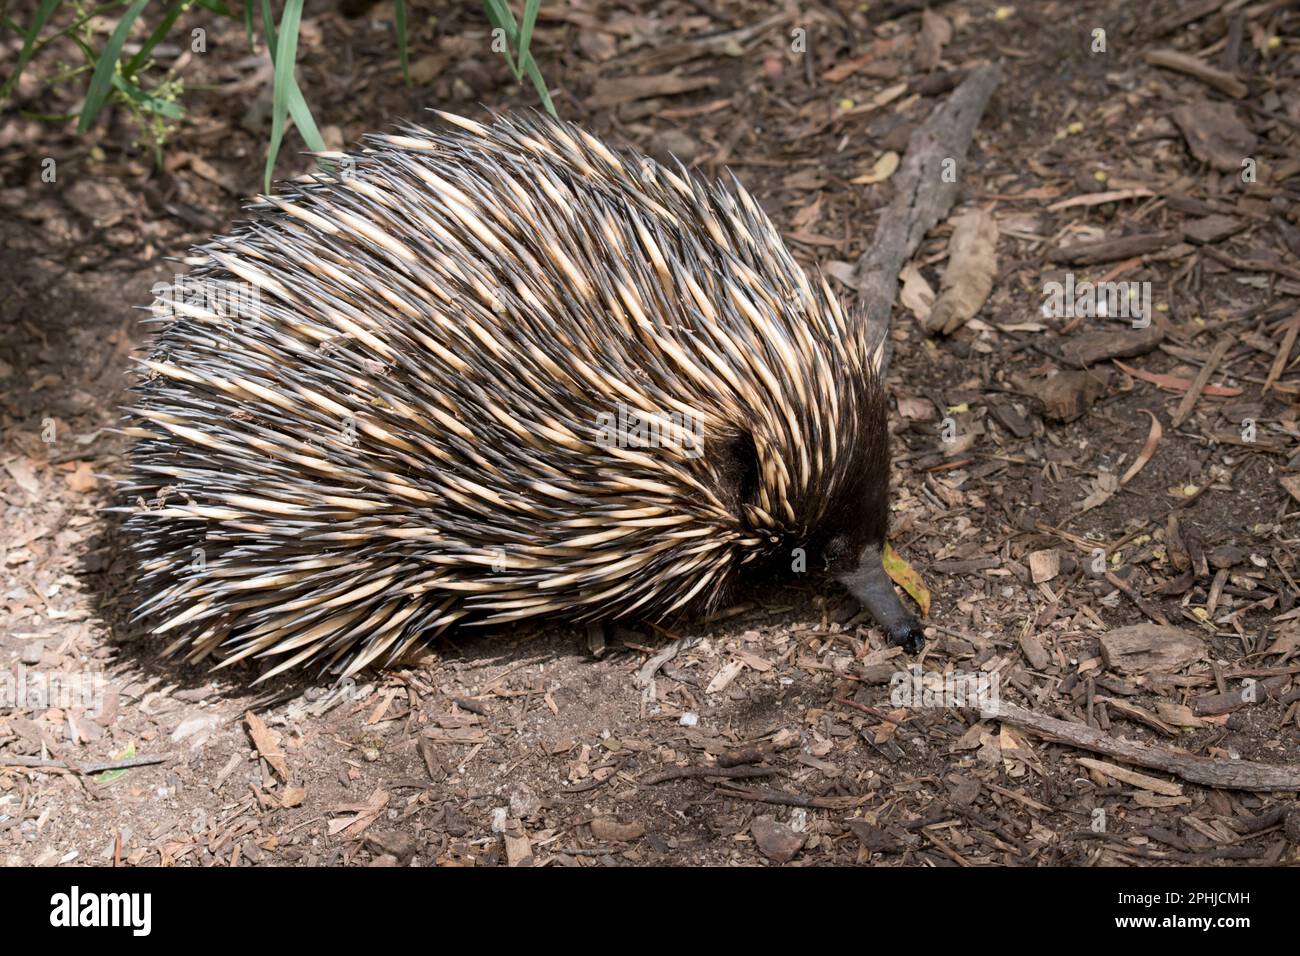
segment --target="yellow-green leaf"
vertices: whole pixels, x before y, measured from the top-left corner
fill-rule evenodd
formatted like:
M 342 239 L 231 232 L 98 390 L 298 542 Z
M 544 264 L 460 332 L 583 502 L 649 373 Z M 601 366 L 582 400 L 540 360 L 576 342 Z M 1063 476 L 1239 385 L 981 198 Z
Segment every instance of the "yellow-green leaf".
M 100 784 L 105 784 L 113 781 L 119 778 L 125 774 L 129 768 L 122 768 L 118 769 L 105 771 L 96 776 L 95 781 Z M 133 740 L 122 752 L 114 756 L 113 760 L 122 760 L 129 759 L 136 756 L 136 752 Z
M 850 184 L 873 184 L 881 182 L 889 178 L 898 168 L 900 161 L 898 153 L 890 151 L 880 156 L 874 165 L 872 171 L 850 180 Z
M 886 543 L 883 552 L 884 568 L 891 579 L 908 593 L 917 604 L 923 617 L 928 616 L 932 596 L 918 573 Z

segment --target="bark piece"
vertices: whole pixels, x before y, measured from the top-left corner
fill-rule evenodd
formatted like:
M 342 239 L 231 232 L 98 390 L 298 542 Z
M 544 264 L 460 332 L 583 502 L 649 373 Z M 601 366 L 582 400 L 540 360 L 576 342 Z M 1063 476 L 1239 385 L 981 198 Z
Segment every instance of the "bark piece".
M 645 829 L 643 825 L 637 822 L 623 823 L 612 817 L 596 817 L 591 821 L 590 826 L 593 838 L 605 842 L 629 842 L 639 839 L 644 835 Z
M 1049 256 L 1053 262 L 1081 265 L 1093 265 L 1127 259 L 1160 251 L 1178 241 L 1179 233 L 1163 231 L 1072 244 L 1055 249 Z
M 1144 623 L 1119 628 L 1102 635 L 1100 641 L 1103 660 L 1108 668 L 1130 674 L 1157 673 L 1167 674 L 1175 672 L 1201 658 L 1206 650 L 1200 638 L 1176 627 Z
M 890 345 L 887 333 L 901 268 L 914 255 L 924 237 L 950 210 L 966 173 L 962 166 L 976 127 L 1001 76 L 997 64 L 987 64 L 972 70 L 949 98 L 932 112 L 925 122 L 911 134 L 902 165 L 893 178 L 896 198 L 881 216 L 870 249 L 860 258 L 856 269 L 861 306 L 872 323 L 872 342 L 879 342 L 883 351 L 880 363 L 881 372 L 888 366 Z M 955 161 L 957 177 L 944 176 Z
M 1244 760 L 1218 759 L 1192 755 L 1181 751 L 1116 738 L 1087 726 L 1044 716 L 1000 700 L 996 705 L 981 715 L 1036 732 L 1047 738 L 1122 760 L 1135 765 L 1167 772 L 1203 786 L 1254 791 L 1292 791 L 1300 789 L 1300 764 L 1261 764 Z
M 1248 91 L 1246 84 L 1232 73 L 1210 66 L 1194 56 L 1166 49 L 1148 51 L 1143 58 L 1150 64 L 1179 72 L 1193 77 L 1209 86 L 1234 98 L 1243 98 Z
M 1146 328 L 1121 331 L 1107 331 L 1071 337 L 1061 348 L 1061 355 L 1068 362 L 1083 368 L 1114 358 L 1128 358 L 1144 354 L 1154 349 L 1164 339 L 1164 330 L 1158 325 L 1153 323 Z
M 1226 103 L 1201 102 L 1177 107 L 1171 112 L 1171 118 L 1183 134 L 1189 149 L 1195 157 L 1221 172 L 1239 172 L 1242 167 L 1242 160 L 1249 156 L 1257 143 L 1256 135 L 1244 125 L 1234 107 Z
M 1245 220 L 1229 215 L 1215 213 L 1186 223 L 1182 227 L 1184 237 L 1199 244 L 1214 244 L 1245 229 L 1248 224 Z
M 1061 564 L 1060 553 L 1054 549 L 1031 552 L 1028 556 L 1028 561 L 1033 583 L 1043 583 L 1051 580 L 1059 574 Z

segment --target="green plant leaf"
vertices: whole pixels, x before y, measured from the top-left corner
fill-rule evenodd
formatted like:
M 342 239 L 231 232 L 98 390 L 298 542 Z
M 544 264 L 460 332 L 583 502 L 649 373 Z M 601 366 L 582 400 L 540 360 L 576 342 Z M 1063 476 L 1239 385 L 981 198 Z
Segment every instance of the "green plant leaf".
M 174 100 L 165 100 L 157 97 L 120 75 L 115 74 L 113 78 L 113 86 L 131 99 L 141 107 L 146 110 L 173 120 L 181 120 L 184 116 L 184 108 Z
M 318 152 L 326 152 L 326 147 L 309 108 L 291 71 L 290 76 L 291 85 L 288 94 L 288 110 L 299 133 L 310 150 Z M 262 0 L 263 25 L 273 62 L 277 60 L 278 37 L 271 14 L 268 0 Z M 274 148 L 268 147 L 268 169 L 273 168 L 275 159 L 278 154 L 279 144 L 275 144 Z M 266 190 L 270 189 L 269 174 L 266 183 Z
M 121 777 L 127 773 L 129 768 L 121 768 L 113 770 L 108 770 L 98 774 L 95 778 L 96 783 L 101 784 L 109 783 Z M 115 760 L 124 760 L 132 758 L 136 756 L 136 750 L 133 740 L 125 749 L 113 758 Z
M 531 41 L 540 6 L 540 0 L 526 0 L 522 28 L 517 22 L 506 0 L 483 0 L 485 12 L 492 26 L 503 31 L 508 45 L 503 54 L 512 73 L 520 83 L 527 74 L 538 94 L 544 107 L 551 116 L 556 117 L 557 113 L 545 82 L 530 52 Z M 512 54 L 512 49 L 517 55 L 517 60 Z
M 540 0 L 525 0 L 525 9 L 518 37 L 519 64 L 522 70 L 533 62 L 530 51 L 531 40 L 540 5 Z
M 175 0 L 167 10 L 162 19 L 136 54 L 122 69 L 123 75 L 130 78 L 143 66 L 154 47 L 168 35 L 176 20 L 188 5 L 187 0 Z
M 132 25 L 149 0 L 136 0 L 118 23 L 100 54 L 94 70 L 80 117 L 78 128 L 79 133 L 86 132 L 102 108 L 112 87 L 112 79 L 116 71 L 118 58 Z
M 272 130 L 264 179 L 266 192 L 270 192 L 274 163 L 280 147 L 289 113 L 290 90 L 295 86 L 294 72 L 299 30 L 303 5 L 303 0 L 286 0 L 275 45 L 273 89 Z
M 518 38 L 517 26 L 512 12 L 504 0 L 484 0 L 484 8 L 490 22 L 494 28 L 503 30 L 506 41 L 506 49 L 502 52 L 509 68 L 517 81 L 522 80 L 522 71 L 516 64 L 512 52 L 512 48 L 517 48 Z
M 294 118 L 294 124 L 308 149 L 314 152 L 325 152 L 325 139 L 321 137 L 321 132 L 316 125 L 316 119 L 303 96 L 303 91 L 298 85 L 298 80 L 290 74 L 291 84 L 289 92 L 289 115 Z M 276 61 L 276 49 L 277 45 L 276 24 L 270 14 L 270 5 L 267 0 L 261 0 L 261 17 L 266 34 L 266 47 L 270 52 L 270 60 Z M 275 152 L 270 153 L 270 165 L 274 166 L 279 150 L 278 145 Z M 269 181 L 265 188 L 270 189 Z
M 39 33 L 51 17 L 61 0 L 43 0 L 38 6 L 33 20 L 24 38 L 24 43 L 14 70 L 0 91 L 0 101 L 7 98 L 23 72 L 33 53 L 33 46 Z
M 309 149 L 313 151 L 324 152 L 326 148 L 315 121 L 296 81 L 293 76 L 289 97 L 289 113 Z M 277 34 L 271 14 L 268 0 L 262 0 L 264 23 L 269 50 L 274 64 L 276 58 Z
M 559 118 L 544 80 L 537 65 L 532 60 L 530 55 L 526 70 L 541 100 L 546 111 L 554 118 Z
M 409 72 L 409 53 L 407 27 L 407 12 L 405 0 L 395 0 L 395 26 L 399 47 L 399 56 L 403 78 L 407 86 L 411 86 L 411 80 Z
M 882 562 L 887 575 L 910 595 L 921 610 L 922 617 L 928 616 L 932 596 L 919 574 L 886 542 L 883 549 Z

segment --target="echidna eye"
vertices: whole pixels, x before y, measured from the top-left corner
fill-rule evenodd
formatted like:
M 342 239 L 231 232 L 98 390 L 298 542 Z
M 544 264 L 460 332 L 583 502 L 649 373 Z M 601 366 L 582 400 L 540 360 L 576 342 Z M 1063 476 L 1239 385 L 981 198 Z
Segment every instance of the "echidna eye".
M 846 536 L 838 535 L 828 541 L 824 550 L 824 556 L 828 567 L 835 568 L 845 564 L 851 556 L 851 548 Z

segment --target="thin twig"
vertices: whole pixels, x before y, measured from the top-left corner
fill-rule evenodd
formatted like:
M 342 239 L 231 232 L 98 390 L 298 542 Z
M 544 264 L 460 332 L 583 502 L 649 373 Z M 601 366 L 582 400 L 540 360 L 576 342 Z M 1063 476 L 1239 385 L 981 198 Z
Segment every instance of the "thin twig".
M 53 769 L 85 774 L 92 774 L 108 771 L 162 763 L 170 759 L 170 754 L 150 756 L 140 756 L 109 762 L 79 763 L 74 764 L 59 760 L 19 756 L 8 756 L 0 755 L 0 767 L 8 766 L 35 769 Z

